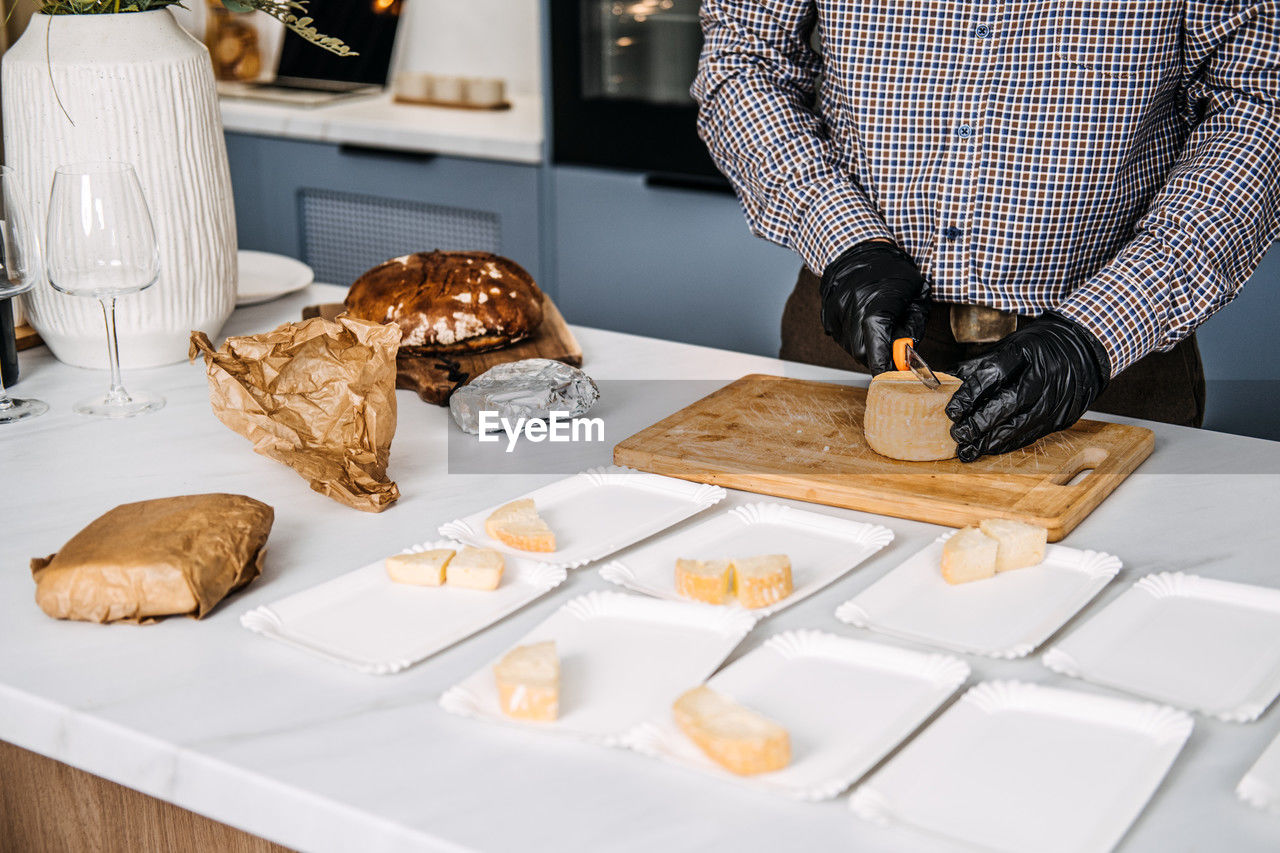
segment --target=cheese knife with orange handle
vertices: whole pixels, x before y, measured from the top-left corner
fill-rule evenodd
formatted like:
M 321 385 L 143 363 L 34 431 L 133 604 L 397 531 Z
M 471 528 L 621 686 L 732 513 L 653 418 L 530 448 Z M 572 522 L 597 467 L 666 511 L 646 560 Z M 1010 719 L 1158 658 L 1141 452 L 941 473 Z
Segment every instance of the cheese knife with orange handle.
M 926 387 L 932 390 L 940 390 L 941 383 L 924 360 L 915 350 L 913 346 L 913 339 L 909 337 L 902 337 L 894 340 L 892 352 L 895 368 L 900 371 L 909 371 Z

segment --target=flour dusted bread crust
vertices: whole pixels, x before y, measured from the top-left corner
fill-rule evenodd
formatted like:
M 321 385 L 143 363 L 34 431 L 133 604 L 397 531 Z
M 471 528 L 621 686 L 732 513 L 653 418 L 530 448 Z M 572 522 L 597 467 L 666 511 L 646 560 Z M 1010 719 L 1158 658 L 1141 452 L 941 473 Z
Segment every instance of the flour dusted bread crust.
M 869 386 L 864 417 L 864 435 L 869 447 L 881 456 L 906 461 L 929 461 L 955 458 L 957 447 L 949 432 L 953 422 L 944 413 L 945 406 L 961 383 L 958 378 L 942 372 L 935 373 L 942 386 L 936 390 L 927 388 L 910 371 L 890 371 L 875 376 Z
M 529 336 L 543 320 L 543 294 L 527 271 L 509 259 L 486 252 L 435 251 L 410 254 L 387 261 L 365 272 L 352 284 L 344 302 L 349 315 L 378 323 L 394 323 L 402 329 L 401 351 L 411 353 L 474 352 L 506 346 Z
M 485 523 L 486 533 L 491 537 L 515 549 L 534 552 L 554 552 L 556 548 L 555 536 L 544 520 L 538 515 L 534 500 L 523 498 L 501 506 L 488 517 Z
M 493 668 L 502 712 L 509 717 L 529 720 L 552 721 L 558 717 L 560 667 L 554 641 L 545 641 L 515 648 L 506 654 Z
M 790 743 L 788 731 L 778 724 L 705 686 L 700 686 L 684 692 L 673 705 L 673 717 L 677 727 L 711 759 L 731 772 L 740 775 L 752 775 L 782 769 L 790 763 Z

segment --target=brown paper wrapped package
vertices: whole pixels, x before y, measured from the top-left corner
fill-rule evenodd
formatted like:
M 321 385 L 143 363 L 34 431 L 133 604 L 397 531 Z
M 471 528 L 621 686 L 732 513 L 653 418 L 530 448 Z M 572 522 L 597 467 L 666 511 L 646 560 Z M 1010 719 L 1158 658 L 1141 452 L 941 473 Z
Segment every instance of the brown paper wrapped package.
M 30 561 L 36 585 L 36 601 L 44 612 L 55 618 L 100 622 L 147 620 L 158 616 L 183 614 L 201 618 L 230 593 L 258 577 L 264 547 L 274 519 L 272 507 L 242 495 L 208 494 L 158 499 L 118 506 L 95 520 L 69 540 L 56 554 Z
M 353 508 L 379 513 L 399 497 L 398 487 L 386 475 L 391 442 L 396 428 L 396 357 L 401 331 L 393 324 L 382 325 L 343 316 L 333 321 L 318 318 L 283 325 L 268 333 L 227 339 L 216 352 L 204 332 L 192 332 L 190 358 L 205 354 L 213 412 L 223 423 L 252 442 L 256 452 L 290 466 L 310 482 L 311 488 Z

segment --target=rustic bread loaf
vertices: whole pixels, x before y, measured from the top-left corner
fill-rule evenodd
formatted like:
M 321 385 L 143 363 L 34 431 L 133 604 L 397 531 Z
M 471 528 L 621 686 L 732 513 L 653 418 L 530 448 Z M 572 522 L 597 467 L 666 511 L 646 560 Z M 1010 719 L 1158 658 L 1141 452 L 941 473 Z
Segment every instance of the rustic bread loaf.
M 472 352 L 502 347 L 528 337 L 543 320 L 542 293 L 528 272 L 511 260 L 488 252 L 452 252 L 438 251 L 415 253 L 389 260 L 365 272 L 351 285 L 344 304 L 349 315 L 378 323 L 395 323 L 402 331 L 401 350 L 408 353 Z

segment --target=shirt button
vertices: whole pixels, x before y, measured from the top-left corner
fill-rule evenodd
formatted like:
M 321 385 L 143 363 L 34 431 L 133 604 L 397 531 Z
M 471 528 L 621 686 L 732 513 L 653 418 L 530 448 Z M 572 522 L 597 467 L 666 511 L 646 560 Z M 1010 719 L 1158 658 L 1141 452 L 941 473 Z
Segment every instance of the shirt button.
M 990 37 L 993 31 L 989 25 L 981 24 L 976 26 L 974 33 L 978 39 L 986 39 Z
M 950 226 L 945 229 L 943 233 L 944 238 L 949 241 L 953 241 L 959 238 L 963 233 L 962 229 L 954 226 Z
M 963 139 L 970 138 L 973 134 L 973 128 L 967 124 L 963 124 L 958 127 L 956 132 L 959 137 Z

